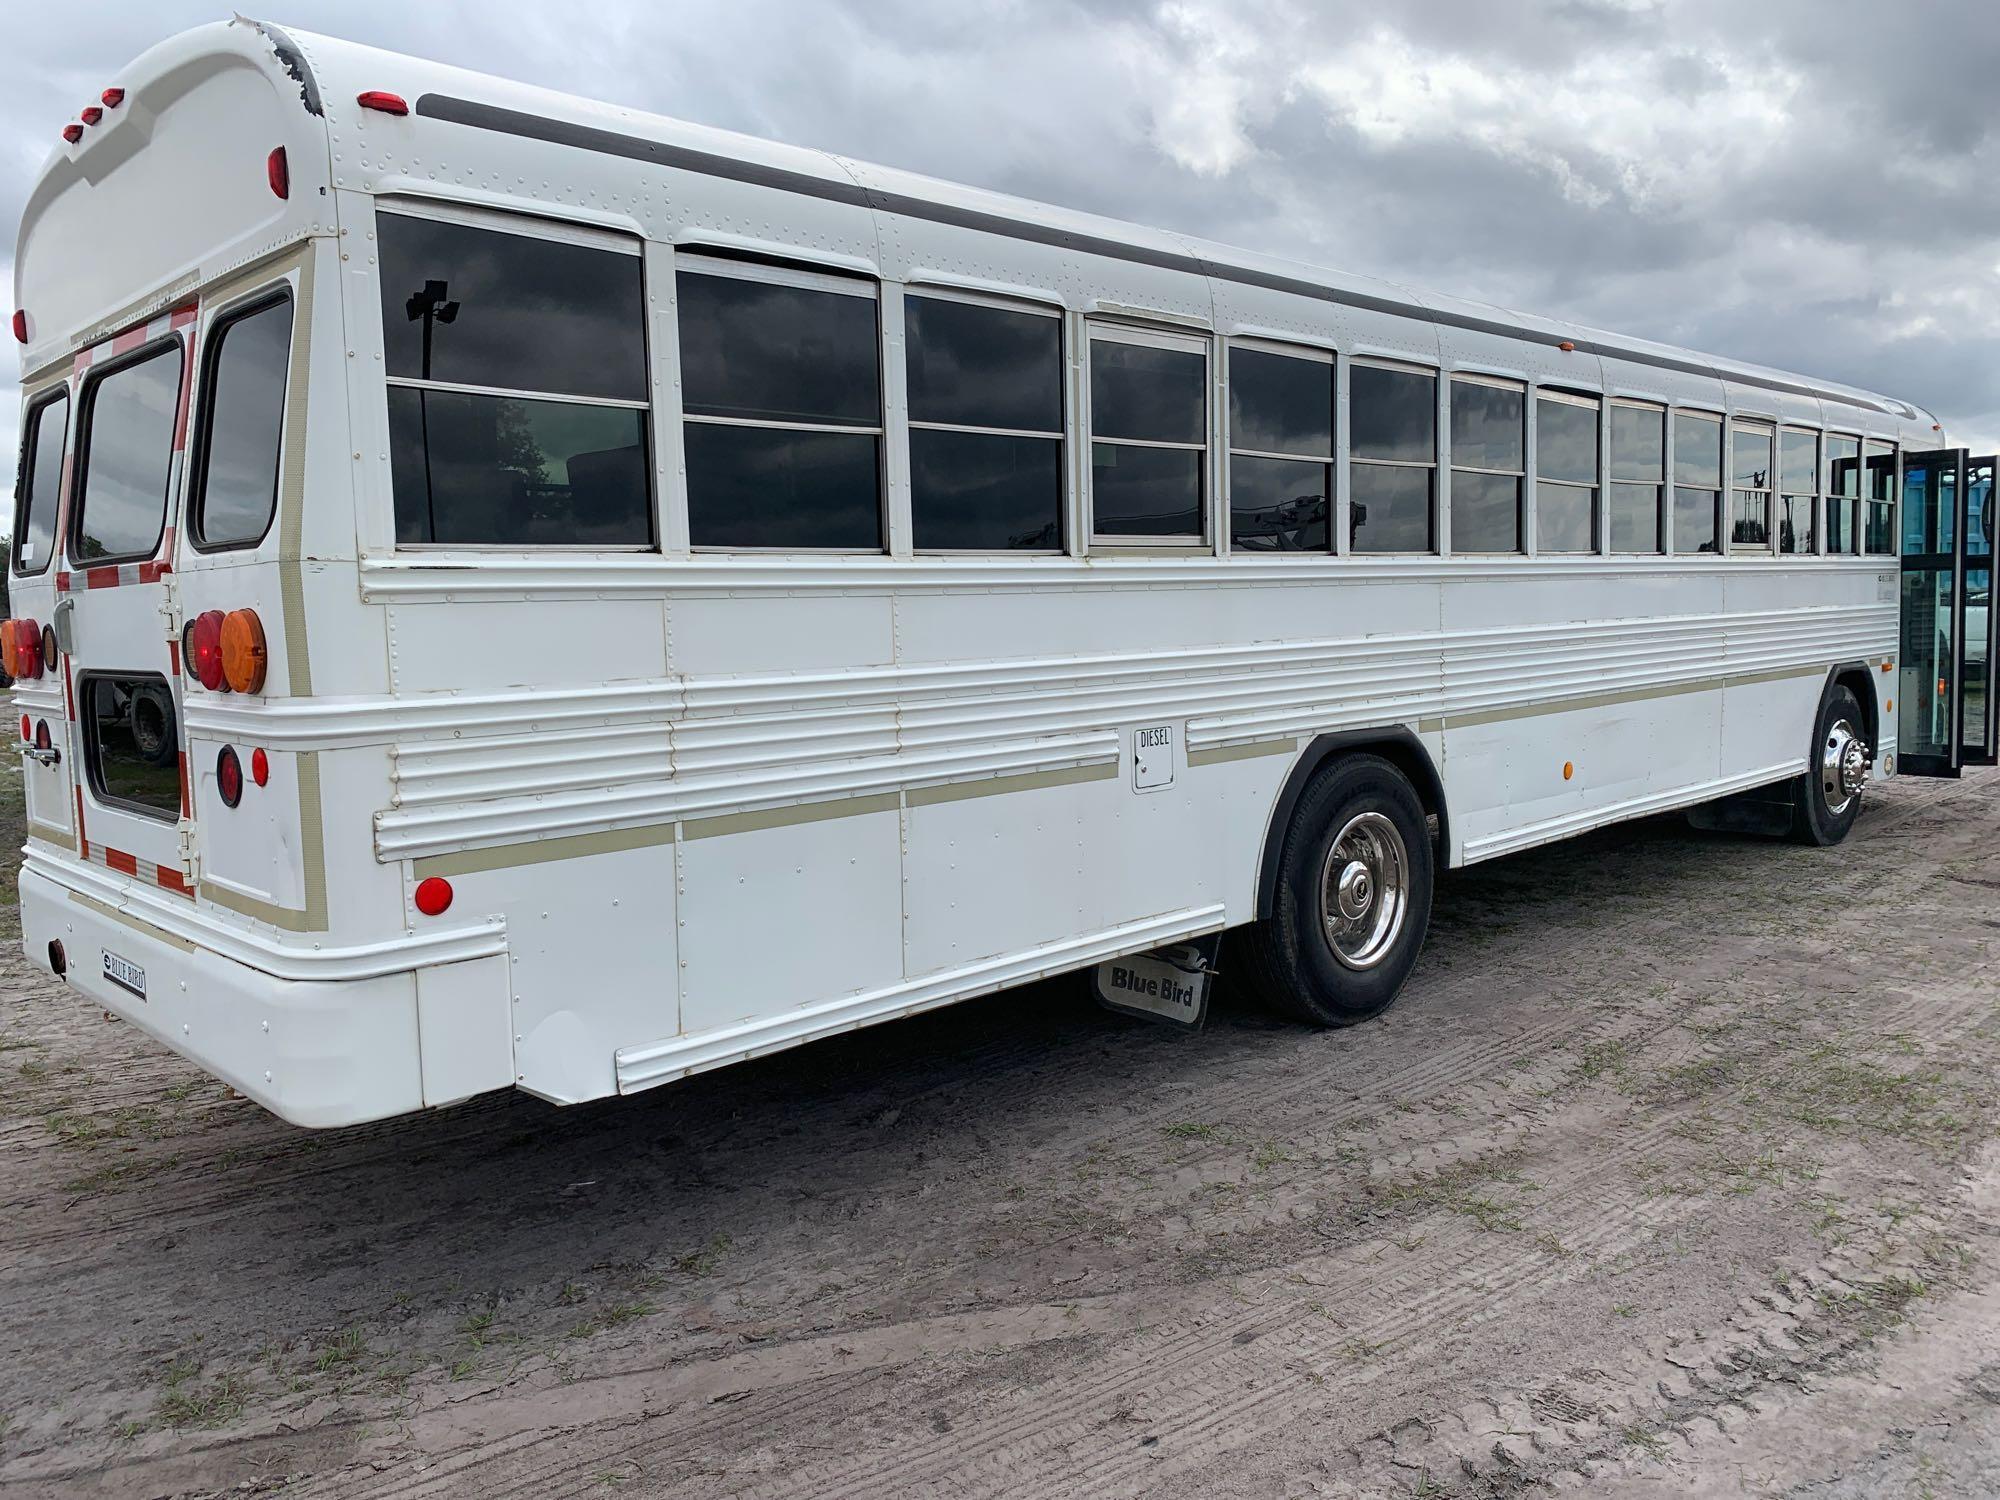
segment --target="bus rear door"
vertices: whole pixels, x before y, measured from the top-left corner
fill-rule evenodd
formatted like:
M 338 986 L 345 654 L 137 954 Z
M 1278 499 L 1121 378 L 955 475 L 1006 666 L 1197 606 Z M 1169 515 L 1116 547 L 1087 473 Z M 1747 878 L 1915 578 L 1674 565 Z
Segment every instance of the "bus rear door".
M 1901 523 L 1901 670 L 1898 694 L 1899 771 L 1914 775 L 1957 776 L 1964 766 L 1996 765 L 1995 699 L 1990 687 L 1997 621 L 1992 607 L 1995 457 L 1970 457 L 1963 448 L 1906 454 Z

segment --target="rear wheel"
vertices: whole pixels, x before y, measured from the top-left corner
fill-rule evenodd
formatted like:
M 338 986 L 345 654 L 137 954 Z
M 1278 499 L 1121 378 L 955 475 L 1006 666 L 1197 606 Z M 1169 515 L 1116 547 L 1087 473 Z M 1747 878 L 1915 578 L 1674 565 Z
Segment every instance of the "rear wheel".
M 1433 887 L 1433 855 L 1425 814 L 1413 788 L 1392 764 L 1374 755 L 1352 755 L 1321 769 L 1302 792 L 1284 836 L 1270 918 L 1252 924 L 1238 937 L 1235 967 L 1257 999 L 1282 1014 L 1322 1027 L 1353 1024 L 1379 1014 L 1392 1003 L 1416 960 L 1427 930 Z
M 1866 722 L 1856 695 L 1846 686 L 1834 685 L 1825 694 L 1816 717 L 1811 759 L 1807 771 L 1793 782 L 1794 819 L 1793 836 L 1799 842 L 1825 847 L 1839 843 L 1846 837 L 1858 816 L 1862 794 L 1873 760 L 1873 752 L 1863 736 Z

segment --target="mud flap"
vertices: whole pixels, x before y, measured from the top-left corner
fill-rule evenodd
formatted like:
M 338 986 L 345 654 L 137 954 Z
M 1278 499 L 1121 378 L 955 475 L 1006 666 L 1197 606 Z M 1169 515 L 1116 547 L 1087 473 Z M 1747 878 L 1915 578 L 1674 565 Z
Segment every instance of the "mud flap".
M 1100 1004 L 1113 1012 L 1190 1031 L 1200 1029 L 1206 1018 L 1220 937 L 1218 933 L 1183 943 L 1103 962 L 1090 972 L 1091 989 Z

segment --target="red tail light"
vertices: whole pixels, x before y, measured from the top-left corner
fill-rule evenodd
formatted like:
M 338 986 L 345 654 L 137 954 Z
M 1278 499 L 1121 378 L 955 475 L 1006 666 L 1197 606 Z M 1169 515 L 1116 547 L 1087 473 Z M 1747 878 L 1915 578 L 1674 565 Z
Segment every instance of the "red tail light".
M 289 198 L 289 181 L 288 162 L 285 147 L 279 146 L 272 149 L 267 158 L 267 178 L 272 191 L 280 200 Z
M 97 106 L 90 106 L 82 110 L 80 114 L 81 122 L 87 126 L 95 126 L 100 122 L 103 116 L 103 110 Z
M 116 108 L 124 101 L 126 91 L 121 87 L 112 87 L 104 90 L 100 96 L 103 106 L 107 108 Z
M 223 690 L 225 680 L 221 640 L 224 617 L 221 611 L 210 610 L 202 613 L 188 625 L 183 644 L 183 648 L 187 671 L 209 691 Z
M 251 777 L 254 783 L 260 787 L 267 785 L 269 777 L 269 759 L 265 750 L 260 747 L 254 749 L 251 758 Z
M 8 628 L 13 635 L 12 652 L 15 663 L 12 673 L 18 678 L 38 679 L 43 672 L 41 627 L 36 621 L 25 619 L 11 622 Z
M 12 316 L 12 327 L 14 335 L 19 343 L 26 344 L 29 339 L 28 321 L 25 309 L 16 309 Z
M 379 90 L 368 90 L 358 95 L 357 102 L 362 108 L 404 117 L 409 111 L 406 101 L 400 96 L 391 92 Z
M 83 136 L 83 125 L 73 122 L 64 127 L 61 133 L 63 138 L 71 144 L 76 144 Z
M 240 761 L 232 746 L 224 746 L 218 753 L 216 772 L 218 792 L 225 806 L 233 809 L 239 805 L 243 791 L 243 774 Z
M 414 893 L 414 903 L 420 914 L 433 917 L 443 914 L 451 904 L 454 892 L 449 882 L 441 877 L 431 876 L 419 882 Z

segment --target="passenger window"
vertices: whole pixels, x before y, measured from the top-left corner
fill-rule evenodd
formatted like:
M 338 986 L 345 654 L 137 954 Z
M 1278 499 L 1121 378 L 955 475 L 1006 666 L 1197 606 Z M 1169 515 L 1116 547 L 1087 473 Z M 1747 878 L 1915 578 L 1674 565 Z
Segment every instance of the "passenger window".
M 1235 551 L 1327 553 L 1333 544 L 1330 517 L 1334 439 L 1334 365 L 1332 356 L 1287 355 L 1246 347 L 1232 347 L 1229 352 L 1230 544 Z
M 1351 548 L 1361 553 L 1435 551 L 1434 501 L 1437 427 L 1437 377 L 1431 372 L 1356 362 L 1349 371 L 1350 446 L 1349 479 Z
M 1197 339 L 1094 327 L 1090 344 L 1090 426 L 1092 473 L 1092 528 L 1095 535 L 1115 541 L 1198 542 L 1204 536 L 1205 480 L 1208 423 L 1206 342 Z
M 1867 444 L 1867 490 L 1862 550 L 1868 555 L 1891 555 L 1895 552 L 1894 501 L 1898 451 L 1893 443 L 1871 440 Z
M 1861 493 L 1861 443 L 1857 437 L 1828 433 L 1826 440 L 1828 475 L 1828 498 L 1826 510 L 1827 549 L 1828 555 L 1850 555 L 1857 551 L 1858 528 L 1857 515 Z
M 171 477 L 184 355 L 179 338 L 157 344 L 91 381 L 84 389 L 79 446 L 81 474 L 77 517 L 73 527 L 72 556 L 80 563 L 149 558 L 158 546 L 164 527 L 168 485 Z
M 1816 524 L 1819 484 L 1819 438 L 1816 432 L 1787 428 L 1780 434 L 1778 518 L 1777 536 L 1779 552 L 1789 554 L 1810 554 L 1816 551 Z
M 1676 553 L 1720 552 L 1720 513 L 1722 498 L 1722 423 L 1719 417 L 1698 413 L 1677 411 L 1674 415 L 1674 499 L 1672 545 Z
M 1058 551 L 1063 544 L 1063 401 L 1062 324 L 1060 314 L 929 295 L 905 298 L 913 539 L 918 550 Z
M 1665 506 L 1664 459 L 1665 417 L 1664 408 L 1616 401 L 1609 407 L 1610 441 L 1609 548 L 1613 553 L 1656 554 L 1662 551 Z
M 254 545 L 264 537 L 275 509 L 293 316 L 288 295 L 222 321 L 210 336 L 206 358 L 194 497 L 189 523 L 192 541 L 202 548 Z
M 1451 382 L 1450 546 L 1453 553 L 1511 553 L 1521 551 L 1521 506 L 1525 467 L 1525 388 L 1518 384 L 1461 376 Z
M 1731 531 L 1731 546 L 1760 552 L 1769 550 L 1774 472 L 1774 433 L 1770 427 L 1738 423 L 1732 432 L 1732 481 L 1734 508 Z
M 1595 398 L 1545 390 L 1537 394 L 1536 531 L 1539 553 L 1586 553 L 1595 551 L 1599 469 L 1599 401 Z
M 754 265 L 684 258 L 676 275 L 690 537 L 697 548 L 880 551 L 883 545 L 881 478 L 882 409 L 877 299 L 874 284 L 857 279 Z
M 173 694 L 166 680 L 156 675 L 106 676 L 85 673 L 76 684 L 83 733 L 86 771 L 93 796 L 99 801 L 171 823 L 180 815 L 180 741 Z
M 67 389 L 58 388 L 58 392 L 29 408 L 19 471 L 13 563 L 16 574 L 36 575 L 46 569 L 53 554 L 69 413 Z
M 643 547 L 653 541 L 643 291 L 638 248 L 605 235 L 601 243 L 579 243 L 519 227 L 501 230 L 383 211 L 377 217 L 397 538 L 404 545 Z

